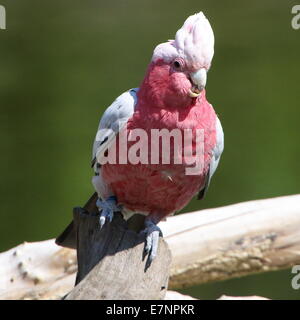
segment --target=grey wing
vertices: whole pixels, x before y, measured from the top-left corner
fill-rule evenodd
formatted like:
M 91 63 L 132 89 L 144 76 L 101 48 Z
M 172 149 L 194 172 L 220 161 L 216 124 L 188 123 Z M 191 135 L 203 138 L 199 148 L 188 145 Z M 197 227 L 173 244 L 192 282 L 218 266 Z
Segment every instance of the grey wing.
M 135 107 L 137 100 L 137 96 L 138 88 L 134 88 L 124 93 L 117 98 L 106 110 L 101 118 L 93 146 L 92 163 L 95 173 L 98 173 L 97 158 L 99 161 L 109 147 L 113 144 L 114 140 L 121 129 L 126 125 L 128 120 L 134 113 Z
M 213 150 L 212 153 L 212 158 L 210 164 L 208 173 L 206 177 L 206 180 L 204 188 L 198 193 L 198 199 L 202 199 L 205 195 L 209 186 L 211 179 L 217 168 L 219 163 L 220 158 L 224 148 L 224 135 L 220 120 L 219 120 L 217 116 L 216 121 L 216 145 Z
M 101 119 L 93 146 L 92 167 L 94 167 L 95 173 L 94 178 L 97 178 L 101 185 L 101 176 L 99 176 L 99 169 L 97 165 L 97 159 L 102 156 L 112 143 L 119 131 L 122 129 L 134 112 L 137 99 L 136 95 L 138 88 L 127 91 L 119 96 L 107 109 L 104 113 Z M 76 231 L 74 227 L 74 222 L 72 221 L 62 234 L 56 238 L 56 243 L 59 245 L 75 249 L 77 246 L 76 235 Z M 101 193 L 96 189 L 97 193 L 94 193 L 84 207 L 84 210 L 91 212 L 97 212 L 96 202 Z

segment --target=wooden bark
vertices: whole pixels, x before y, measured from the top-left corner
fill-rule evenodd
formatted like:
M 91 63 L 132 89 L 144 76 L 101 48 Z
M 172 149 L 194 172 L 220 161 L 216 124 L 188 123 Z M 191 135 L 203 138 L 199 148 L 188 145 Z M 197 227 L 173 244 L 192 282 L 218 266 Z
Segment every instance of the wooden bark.
M 163 299 L 165 295 L 168 284 L 169 272 L 171 260 L 171 254 L 164 240 L 160 238 L 159 248 L 157 258 L 149 265 L 148 256 L 143 255 L 144 249 L 145 234 L 128 229 L 128 224 L 118 212 L 111 223 L 106 223 L 100 231 L 99 226 L 99 215 L 93 215 L 80 208 L 75 208 L 74 213 L 74 226 L 77 233 L 77 250 L 78 270 L 76 280 L 77 285 L 65 299 L 69 300 L 74 299 L 99 299 L 112 300 L 135 299 Z M 143 224 L 142 222 L 139 229 L 143 229 Z
M 169 288 L 180 288 L 207 282 L 223 280 L 261 272 L 272 271 L 287 268 L 300 263 L 300 195 L 289 196 L 245 202 L 224 207 L 205 210 L 177 216 L 168 222 L 164 222 L 160 225 L 173 256 L 170 279 Z
M 76 273 L 77 267 L 75 250 L 58 247 L 53 240 L 30 243 L 26 242 L 18 246 L 0 254 L 0 300 L 7 299 L 11 300 L 44 299 L 60 299 L 74 287 Z
M 287 268 L 300 263 L 300 195 L 289 196 L 241 203 L 224 207 L 199 211 L 171 217 L 165 222 L 159 224 L 164 234 L 164 239 L 169 245 L 173 257 L 169 282 L 169 289 L 201 284 L 205 282 L 222 280 L 246 275 L 253 273 L 262 272 Z M 76 262 L 75 250 L 67 249 L 56 246 L 52 240 L 35 243 L 26 243 L 0 254 L 0 299 L 55 299 L 60 298 L 71 290 L 74 285 L 75 278 Z

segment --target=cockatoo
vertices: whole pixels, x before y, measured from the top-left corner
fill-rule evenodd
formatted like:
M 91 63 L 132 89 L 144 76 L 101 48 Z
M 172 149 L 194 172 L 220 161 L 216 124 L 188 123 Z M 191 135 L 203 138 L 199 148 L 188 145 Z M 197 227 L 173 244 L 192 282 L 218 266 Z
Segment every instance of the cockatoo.
M 125 219 L 136 213 L 145 215 L 145 231 L 146 235 L 145 250 L 151 262 L 156 255 L 161 231 L 157 225 L 159 221 L 181 210 L 197 193 L 199 199 L 203 198 L 218 164 L 223 151 L 224 141 L 222 126 L 212 106 L 206 99 L 205 87 L 207 80 L 207 73 L 210 68 L 214 52 L 214 35 L 210 23 L 201 11 L 187 18 L 183 25 L 177 32 L 175 38 L 159 45 L 155 48 L 145 76 L 139 88 L 130 89 L 118 97 L 107 109 L 101 118 L 93 148 L 92 166 L 95 173 L 92 179 L 98 198 L 96 203 L 100 213 L 100 227 L 112 221 L 115 212 L 121 212 Z M 190 144 L 193 156 L 197 148 L 197 143 L 202 143 L 202 171 L 198 174 L 186 174 L 186 170 L 189 166 L 185 160 L 182 152 L 175 152 L 176 146 L 170 144 L 170 154 L 181 158 L 182 163 L 162 163 L 162 156 L 157 163 L 151 163 L 151 152 L 146 158 L 150 162 L 127 163 L 119 160 L 114 163 L 102 161 L 112 149 L 118 154 L 124 144 L 116 144 L 120 139 L 120 134 L 126 130 L 125 138 L 131 137 L 135 129 L 141 130 L 150 136 L 151 131 L 166 129 L 170 132 L 174 129 L 181 131 L 190 130 L 191 134 Z M 57 240 L 58 244 L 71 246 L 68 238 L 71 233 L 72 225 Z M 197 129 L 203 133 L 202 140 L 197 142 L 196 134 Z M 132 137 L 125 142 L 128 148 L 134 143 Z M 141 147 L 151 146 L 151 138 Z M 160 145 L 156 143 L 157 151 L 162 151 Z

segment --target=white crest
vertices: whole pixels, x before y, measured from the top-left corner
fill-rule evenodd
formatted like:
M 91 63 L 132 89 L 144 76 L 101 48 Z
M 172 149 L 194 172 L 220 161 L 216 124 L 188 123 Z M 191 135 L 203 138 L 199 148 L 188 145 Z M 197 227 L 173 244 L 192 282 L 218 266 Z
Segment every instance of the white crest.
M 190 69 L 199 70 L 197 69 L 204 68 L 209 69 L 214 53 L 214 36 L 213 31 L 209 22 L 203 13 L 200 12 L 187 18 L 184 24 L 177 32 L 174 40 L 170 40 L 157 46 L 154 51 L 152 62 L 158 59 L 162 59 L 169 62 L 178 57 L 182 57 Z

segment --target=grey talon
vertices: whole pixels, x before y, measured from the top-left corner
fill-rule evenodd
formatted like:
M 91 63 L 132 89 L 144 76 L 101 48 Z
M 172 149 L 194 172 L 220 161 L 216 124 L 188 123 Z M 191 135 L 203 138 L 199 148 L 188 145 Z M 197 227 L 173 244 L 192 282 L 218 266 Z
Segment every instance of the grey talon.
M 101 211 L 99 220 L 100 228 L 101 230 L 104 225 L 106 221 L 111 222 L 112 222 L 114 216 L 114 212 L 120 211 L 121 209 L 121 207 L 117 205 L 117 201 L 116 197 L 112 196 L 111 196 L 105 200 L 102 200 L 99 198 L 96 203 L 97 208 L 98 206 L 99 212 Z
M 146 232 L 145 248 L 144 250 L 146 254 L 148 254 L 148 261 L 149 265 L 153 261 L 157 254 L 159 242 L 159 237 L 163 235 L 160 229 L 156 224 L 151 218 L 146 218 L 145 220 L 145 224 L 146 228 L 144 230 L 145 234 Z

